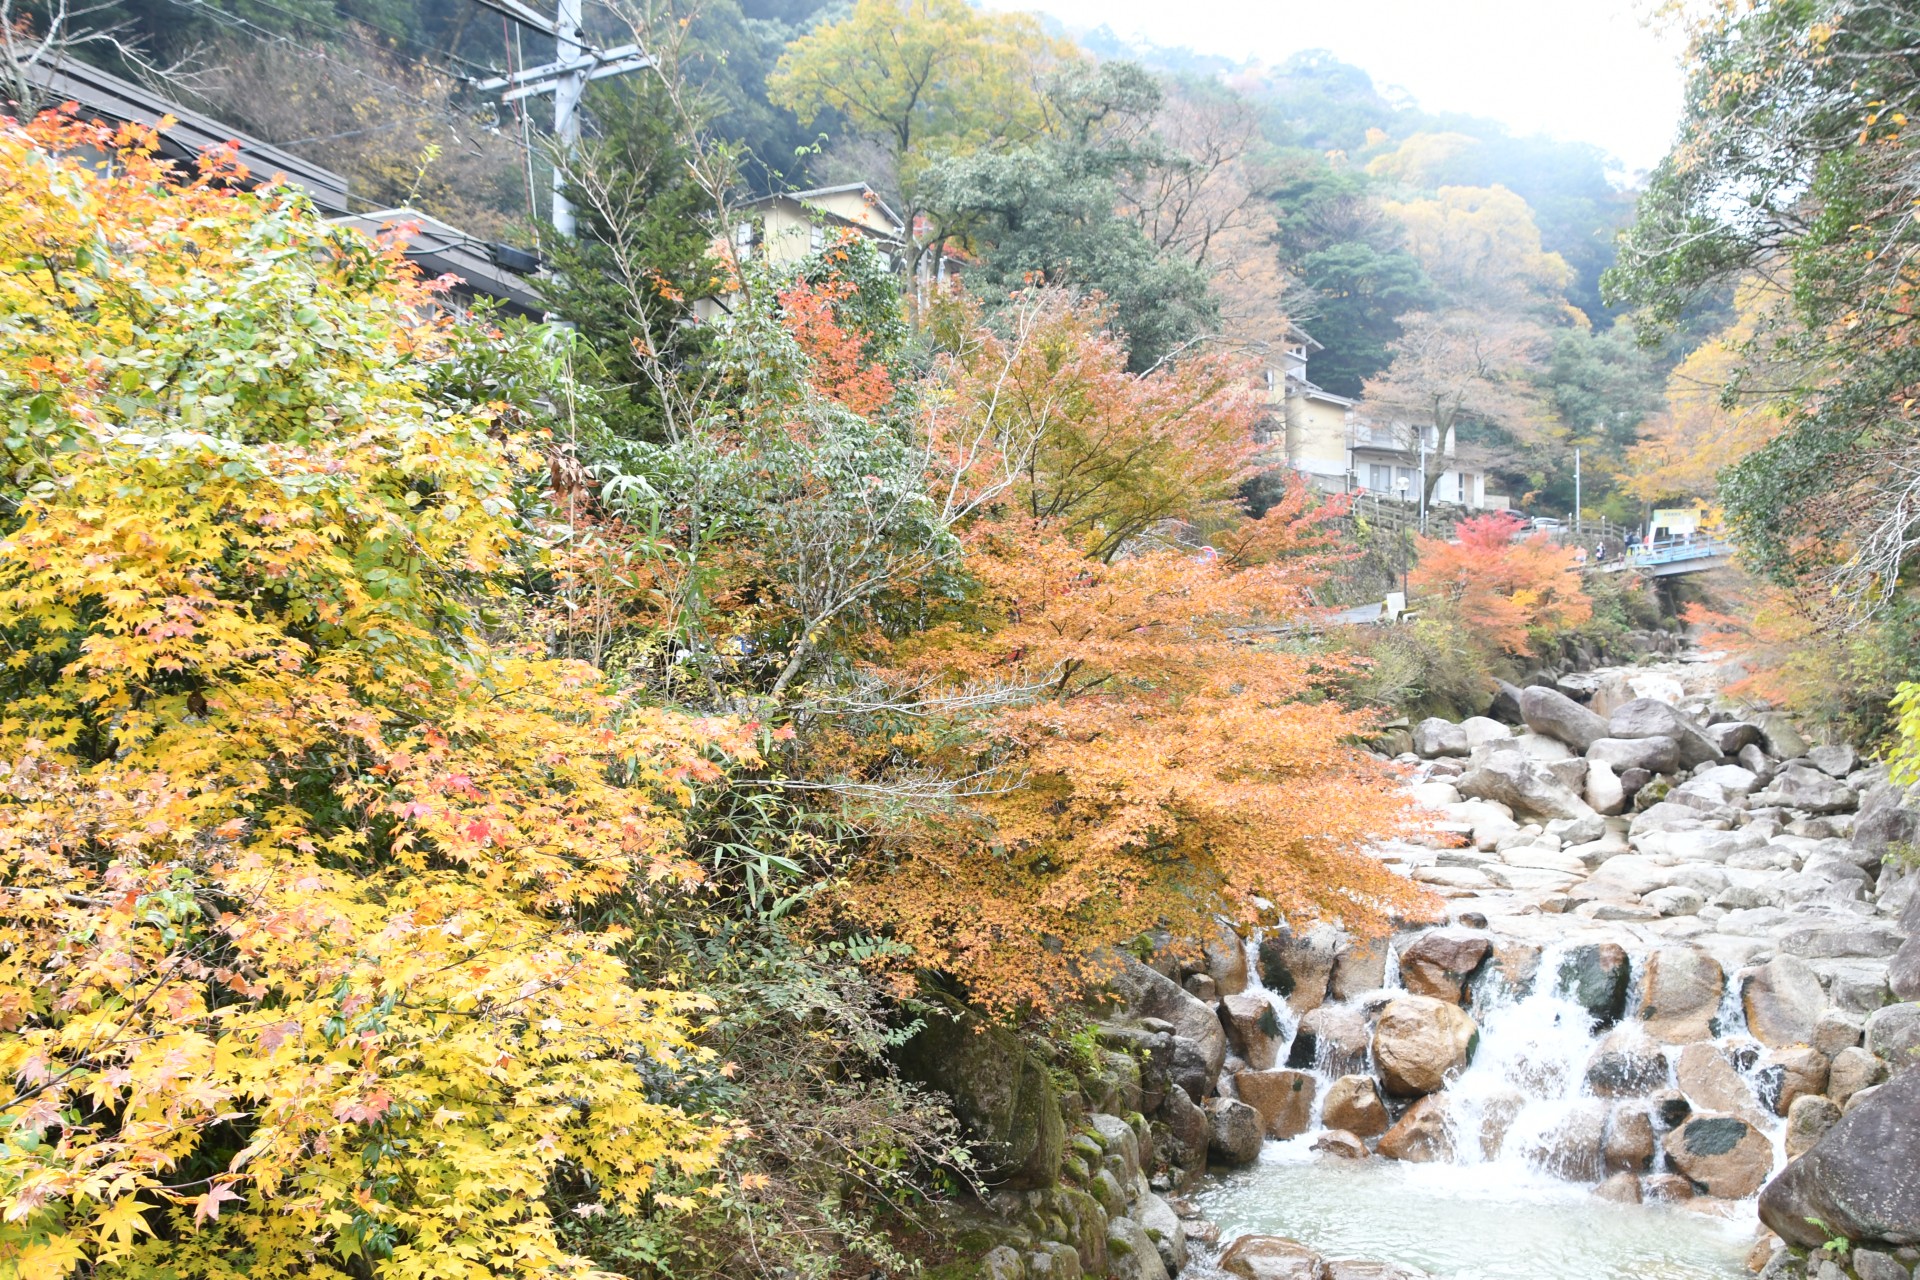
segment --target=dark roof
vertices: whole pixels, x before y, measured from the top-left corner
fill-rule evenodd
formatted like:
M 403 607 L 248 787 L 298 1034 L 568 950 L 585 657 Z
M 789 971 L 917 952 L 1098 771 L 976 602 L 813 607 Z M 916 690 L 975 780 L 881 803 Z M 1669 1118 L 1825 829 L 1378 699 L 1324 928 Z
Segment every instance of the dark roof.
M 161 151 L 176 159 L 191 163 L 205 150 L 237 143 L 241 160 L 262 180 L 277 174 L 309 193 L 318 207 L 329 214 L 343 214 L 348 210 L 347 178 L 158 95 L 142 86 L 79 61 L 67 60 L 57 65 L 28 67 L 29 77 L 45 94 L 75 102 L 86 116 L 96 116 L 114 123 L 157 124 L 161 116 L 172 116 L 176 123 L 161 136 Z
M 525 276 L 538 266 L 538 259 L 524 251 L 478 239 L 444 222 L 411 208 L 398 208 L 335 218 L 334 222 L 355 228 L 371 236 L 405 224 L 414 228 L 403 235 L 405 256 L 430 277 L 450 274 L 459 278 L 468 292 L 497 299 L 514 311 L 537 318 L 545 314 L 547 306 Z

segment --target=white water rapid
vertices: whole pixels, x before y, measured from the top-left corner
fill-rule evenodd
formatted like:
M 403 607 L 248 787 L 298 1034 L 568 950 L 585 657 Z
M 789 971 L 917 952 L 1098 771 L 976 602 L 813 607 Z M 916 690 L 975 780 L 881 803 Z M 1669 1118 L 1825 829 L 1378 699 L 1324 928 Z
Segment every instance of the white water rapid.
M 1592 1136 L 1608 1105 L 1587 1088 L 1587 1066 L 1606 1034 L 1559 985 L 1561 955 L 1552 949 L 1541 957 L 1535 980 L 1523 993 L 1510 989 L 1491 962 L 1474 987 L 1471 1010 L 1482 1031 L 1473 1061 L 1446 1089 L 1453 1162 L 1413 1163 L 1383 1158 L 1345 1160 L 1311 1150 L 1321 1126 L 1317 1100 L 1313 1129 L 1292 1141 L 1269 1141 L 1256 1164 L 1211 1180 L 1191 1198 L 1227 1240 L 1248 1232 L 1290 1236 L 1327 1256 L 1381 1259 L 1423 1268 L 1442 1280 L 1728 1280 L 1748 1274 L 1742 1261 L 1754 1238 L 1750 1214 L 1737 1221 L 1678 1205 L 1611 1203 L 1591 1193 L 1604 1175 Z M 1261 981 L 1257 944 L 1248 944 L 1249 992 L 1267 998 L 1290 1045 L 1300 1017 Z M 1338 1074 L 1367 1070 L 1372 1063 L 1330 1062 L 1323 1043 L 1313 1068 L 1320 1098 Z M 1398 988 L 1398 958 L 1389 952 L 1385 989 L 1360 995 L 1348 1003 L 1377 1009 Z M 1725 1044 L 1745 1039 L 1736 1001 L 1722 1020 Z M 1612 1034 L 1615 1046 L 1638 1033 L 1631 1018 Z M 1201 1262 L 1191 1275 L 1221 1276 Z M 1564 1141 L 1584 1127 L 1588 1141 Z

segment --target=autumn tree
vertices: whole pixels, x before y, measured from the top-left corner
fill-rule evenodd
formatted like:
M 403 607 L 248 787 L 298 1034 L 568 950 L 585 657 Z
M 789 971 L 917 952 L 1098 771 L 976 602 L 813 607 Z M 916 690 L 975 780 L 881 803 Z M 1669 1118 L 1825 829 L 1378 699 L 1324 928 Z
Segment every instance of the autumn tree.
M 561 1186 L 608 1212 L 642 1212 L 652 1196 L 677 1197 L 717 1160 L 726 1131 L 673 1105 L 669 1082 L 704 1056 L 691 1037 L 699 996 L 635 984 L 620 949 L 633 913 L 699 879 L 680 846 L 680 816 L 691 780 L 717 777 L 716 753 L 752 754 L 737 730 L 636 704 L 583 665 L 519 647 L 501 625 L 523 568 L 542 554 L 517 518 L 543 460 L 524 420 L 448 390 L 459 347 L 400 253 L 328 224 L 291 189 L 238 190 L 220 161 L 178 186 L 140 130 L 110 133 L 49 118 L 0 128 L 0 399 L 9 429 L 0 548 L 0 617 L 7 643 L 0 767 L 0 1025 L 7 1145 L 0 1155 L 0 1265 L 19 1275 L 478 1275 L 587 1269 L 557 1236 L 548 1203 Z
M 1480 188 L 1448 186 L 1425 198 L 1384 202 L 1383 208 L 1406 227 L 1408 247 L 1432 279 L 1458 307 L 1562 321 L 1578 318 L 1564 299 L 1572 274 L 1563 257 L 1543 250 L 1540 233 L 1527 201 L 1503 187 Z
M 1520 524 L 1510 515 L 1495 512 L 1456 524 L 1452 540 L 1422 537 L 1416 540 L 1416 565 L 1408 579 L 1422 609 L 1440 608 L 1496 654 L 1525 655 L 1545 634 L 1571 629 L 1590 618 L 1593 606 L 1581 582 L 1574 549 L 1556 544 L 1544 534 L 1519 536 Z
M 914 226 L 924 207 L 920 194 L 921 175 L 934 160 L 999 147 L 1034 137 L 1046 124 L 1039 88 L 1049 67 L 1073 57 L 1071 47 L 1044 34 L 1033 15 L 979 12 L 960 0 L 859 0 L 842 19 L 819 27 L 792 43 L 767 82 L 771 99 L 808 125 L 830 108 L 851 130 L 879 145 L 890 172 L 873 177 L 902 196 L 901 214 L 909 226 L 910 269 L 923 249 Z

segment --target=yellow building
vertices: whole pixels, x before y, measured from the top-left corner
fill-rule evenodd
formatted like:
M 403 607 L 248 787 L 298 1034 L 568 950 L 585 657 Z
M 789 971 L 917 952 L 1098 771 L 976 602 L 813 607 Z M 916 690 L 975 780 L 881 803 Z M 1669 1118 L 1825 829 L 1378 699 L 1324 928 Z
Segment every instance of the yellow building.
M 765 197 L 741 205 L 735 214 L 734 233 L 736 248 L 747 253 L 757 252 L 776 267 L 797 262 L 822 249 L 843 229 L 852 229 L 874 240 L 890 263 L 897 263 L 905 244 L 906 228 L 900 218 L 868 184 L 857 182 Z

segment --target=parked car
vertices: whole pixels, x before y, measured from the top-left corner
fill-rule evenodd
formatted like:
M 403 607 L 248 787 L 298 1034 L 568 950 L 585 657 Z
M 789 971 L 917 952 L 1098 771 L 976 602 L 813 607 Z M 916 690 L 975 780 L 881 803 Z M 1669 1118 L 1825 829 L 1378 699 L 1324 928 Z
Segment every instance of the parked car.
M 1529 525 L 1535 532 L 1559 533 L 1565 531 L 1566 527 L 1565 521 L 1552 517 L 1534 517 L 1529 521 Z

